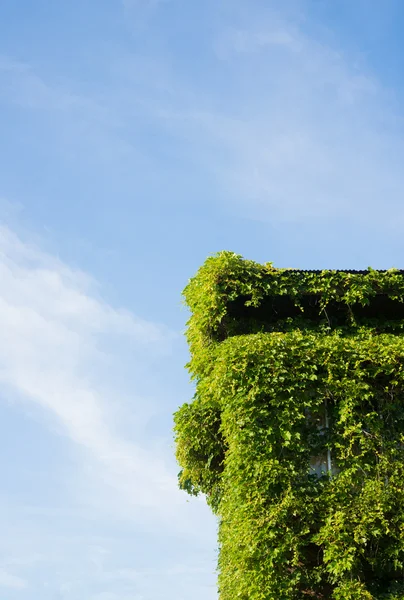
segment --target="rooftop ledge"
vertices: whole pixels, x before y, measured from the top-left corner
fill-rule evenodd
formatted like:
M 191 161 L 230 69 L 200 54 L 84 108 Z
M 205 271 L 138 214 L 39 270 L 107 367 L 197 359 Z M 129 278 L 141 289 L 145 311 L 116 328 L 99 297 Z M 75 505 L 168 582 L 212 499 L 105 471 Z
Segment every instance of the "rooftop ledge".
M 230 252 L 222 252 L 209 258 L 190 281 L 184 291 L 185 300 L 191 311 L 190 325 L 213 340 L 219 341 L 231 336 L 266 331 L 281 330 L 285 327 L 298 327 L 326 325 L 331 327 L 368 325 L 381 326 L 385 329 L 394 322 L 399 327 L 404 321 L 404 269 L 375 270 L 370 268 L 366 270 L 340 269 L 332 270 L 317 270 L 282 268 L 275 268 L 272 263 L 260 264 Z

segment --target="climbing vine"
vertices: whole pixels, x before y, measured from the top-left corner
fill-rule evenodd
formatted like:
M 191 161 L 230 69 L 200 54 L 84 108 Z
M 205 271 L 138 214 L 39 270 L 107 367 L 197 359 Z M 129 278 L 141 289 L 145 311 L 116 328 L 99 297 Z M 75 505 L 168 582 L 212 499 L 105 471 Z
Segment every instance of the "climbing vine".
M 221 600 L 257 600 L 319 598 L 341 600 L 404 599 L 404 371 L 404 341 L 399 310 L 404 296 L 404 277 L 399 270 L 354 273 L 334 271 L 308 272 L 274 268 L 271 264 L 261 266 L 226 251 L 209 259 L 185 289 L 185 299 L 191 311 L 187 334 L 191 352 L 190 371 L 197 384 L 193 401 L 180 407 L 175 416 L 177 458 L 181 467 L 180 486 L 190 494 L 204 493 L 219 522 L 219 588 Z M 314 471 L 312 462 L 327 455 L 332 458 L 332 470 Z M 287 299 L 289 314 L 282 310 L 282 298 Z M 378 300 L 377 311 L 365 310 Z

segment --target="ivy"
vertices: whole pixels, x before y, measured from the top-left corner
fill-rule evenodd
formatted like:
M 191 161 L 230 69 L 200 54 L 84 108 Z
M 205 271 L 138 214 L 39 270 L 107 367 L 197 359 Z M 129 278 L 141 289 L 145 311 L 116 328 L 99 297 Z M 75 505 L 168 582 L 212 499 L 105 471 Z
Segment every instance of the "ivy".
M 177 458 L 181 466 L 180 487 L 192 494 L 203 493 L 219 520 L 219 587 L 221 600 L 258 600 L 316 598 L 367 600 L 377 599 L 404 600 L 404 422 L 404 343 L 400 320 L 372 313 L 372 304 L 382 297 L 401 304 L 404 294 L 404 278 L 400 271 L 349 273 L 336 271 L 306 272 L 255 264 L 227 251 L 209 259 L 185 289 L 185 299 L 191 311 L 187 334 L 191 350 L 190 373 L 196 381 L 195 399 L 178 410 L 175 416 Z M 274 303 L 282 309 L 281 296 L 293 316 L 266 320 L 253 314 Z M 314 471 L 314 457 L 332 461 L 332 470 Z M 306 297 L 315 298 L 314 311 Z

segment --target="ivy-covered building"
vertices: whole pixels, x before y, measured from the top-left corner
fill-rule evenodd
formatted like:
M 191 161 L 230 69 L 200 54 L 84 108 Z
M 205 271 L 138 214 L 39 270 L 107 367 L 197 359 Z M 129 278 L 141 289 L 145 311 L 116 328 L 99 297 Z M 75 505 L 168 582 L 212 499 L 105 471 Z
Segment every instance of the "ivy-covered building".
M 271 264 L 261 265 L 226 251 L 208 259 L 183 292 L 191 313 L 187 333 L 191 354 L 189 369 L 197 387 L 193 401 L 180 407 L 175 416 L 177 457 L 181 467 L 180 486 L 191 494 L 204 493 L 219 522 L 219 600 L 280 600 L 329 597 L 338 600 L 404 598 L 404 276 L 403 271 L 307 271 L 274 268 Z

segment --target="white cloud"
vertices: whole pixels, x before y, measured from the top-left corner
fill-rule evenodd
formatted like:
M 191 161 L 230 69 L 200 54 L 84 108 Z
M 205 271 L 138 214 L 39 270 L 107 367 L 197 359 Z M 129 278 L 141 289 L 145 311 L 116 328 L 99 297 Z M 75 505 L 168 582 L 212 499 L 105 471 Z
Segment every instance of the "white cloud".
M 383 224 L 391 229 L 404 218 L 404 210 L 401 199 L 404 191 L 404 175 L 401 164 L 404 158 L 403 114 L 400 102 L 377 78 L 359 55 L 342 51 L 322 33 L 322 39 L 308 34 L 310 22 L 290 21 L 267 13 L 260 18 L 254 11 L 254 23 L 243 26 L 226 24 L 213 43 L 218 62 L 215 66 L 215 86 L 199 86 L 197 80 L 187 81 L 184 89 L 193 91 L 193 101 L 183 102 L 190 95 L 178 86 L 178 109 L 161 106 L 160 118 L 167 123 L 167 128 L 187 145 L 189 154 L 216 182 L 235 210 L 255 219 L 292 221 L 338 217 Z
M 285 25 L 277 32 L 265 29 L 237 31 L 233 40 L 233 55 L 227 59 L 228 69 L 238 69 L 244 85 L 239 88 L 248 111 L 239 106 L 242 118 L 206 114 L 201 120 L 202 127 L 228 151 L 228 162 L 218 176 L 237 198 L 243 197 L 252 216 L 293 220 L 339 216 L 367 220 L 381 218 L 387 222 L 386 205 L 402 214 L 401 197 L 404 190 L 404 176 L 400 165 L 404 156 L 401 115 L 395 114 L 394 101 L 375 78 L 355 64 L 355 60 L 292 29 Z M 274 50 L 274 40 L 279 40 Z
M 301 20 L 282 16 L 283 8 L 276 12 L 246 11 L 243 26 L 233 16 L 235 9 L 216 31 L 220 30 L 214 39 L 205 38 L 205 57 L 212 61 L 212 80 L 208 69 L 195 62 L 195 68 L 202 70 L 197 78 L 194 70 L 176 69 L 176 57 L 162 57 L 158 44 L 155 54 L 116 52 L 104 67 L 109 85 L 100 90 L 97 82 L 92 94 L 81 94 L 77 82 L 64 83 L 41 76 L 28 66 L 3 57 L 0 65 L 5 99 L 30 110 L 42 110 L 44 115 L 56 111 L 60 118 L 51 133 L 60 128 L 59 148 L 80 154 L 87 169 L 94 160 L 97 164 L 108 162 L 117 181 L 125 171 L 133 189 L 137 190 L 139 174 L 160 173 L 163 188 L 168 169 L 148 154 L 147 145 L 139 146 L 144 122 L 176 153 L 177 163 L 194 161 L 204 182 L 211 182 L 237 213 L 264 220 L 291 220 L 338 217 L 383 224 L 390 228 L 399 227 L 404 216 L 401 199 L 404 183 L 401 165 L 404 156 L 403 113 L 399 99 L 378 80 L 361 56 L 342 50 L 321 31 L 321 36 L 304 14 Z M 125 0 L 124 7 L 133 20 L 154 12 L 159 2 L 147 0 Z
M 23 589 L 27 587 L 27 583 L 21 578 L 11 574 L 4 570 L 0 568 L 0 587 L 4 587 L 17 590 Z
M 142 361 L 141 355 L 160 354 L 168 351 L 171 334 L 162 327 L 138 318 L 127 311 L 113 308 L 99 298 L 98 292 L 91 280 L 82 272 L 73 270 L 61 262 L 22 241 L 5 226 L 0 231 L 0 327 L 2 334 L 0 341 L 0 385 L 14 391 L 26 401 L 32 402 L 54 421 L 62 431 L 82 452 L 84 473 L 94 473 L 120 495 L 121 506 L 143 507 L 154 512 L 166 514 L 172 505 L 182 501 L 176 489 L 175 477 L 167 469 L 159 456 L 145 450 L 139 440 L 135 444 L 119 434 L 114 405 L 119 405 L 119 391 L 111 398 L 111 380 L 116 372 L 113 362 L 123 360 L 119 349 L 115 359 L 106 353 L 111 336 L 130 340 L 132 350 L 138 348 L 138 357 L 135 353 L 132 359 Z M 137 397 L 134 388 L 134 414 L 144 399 Z M 163 494 L 165 502 L 160 502 Z

